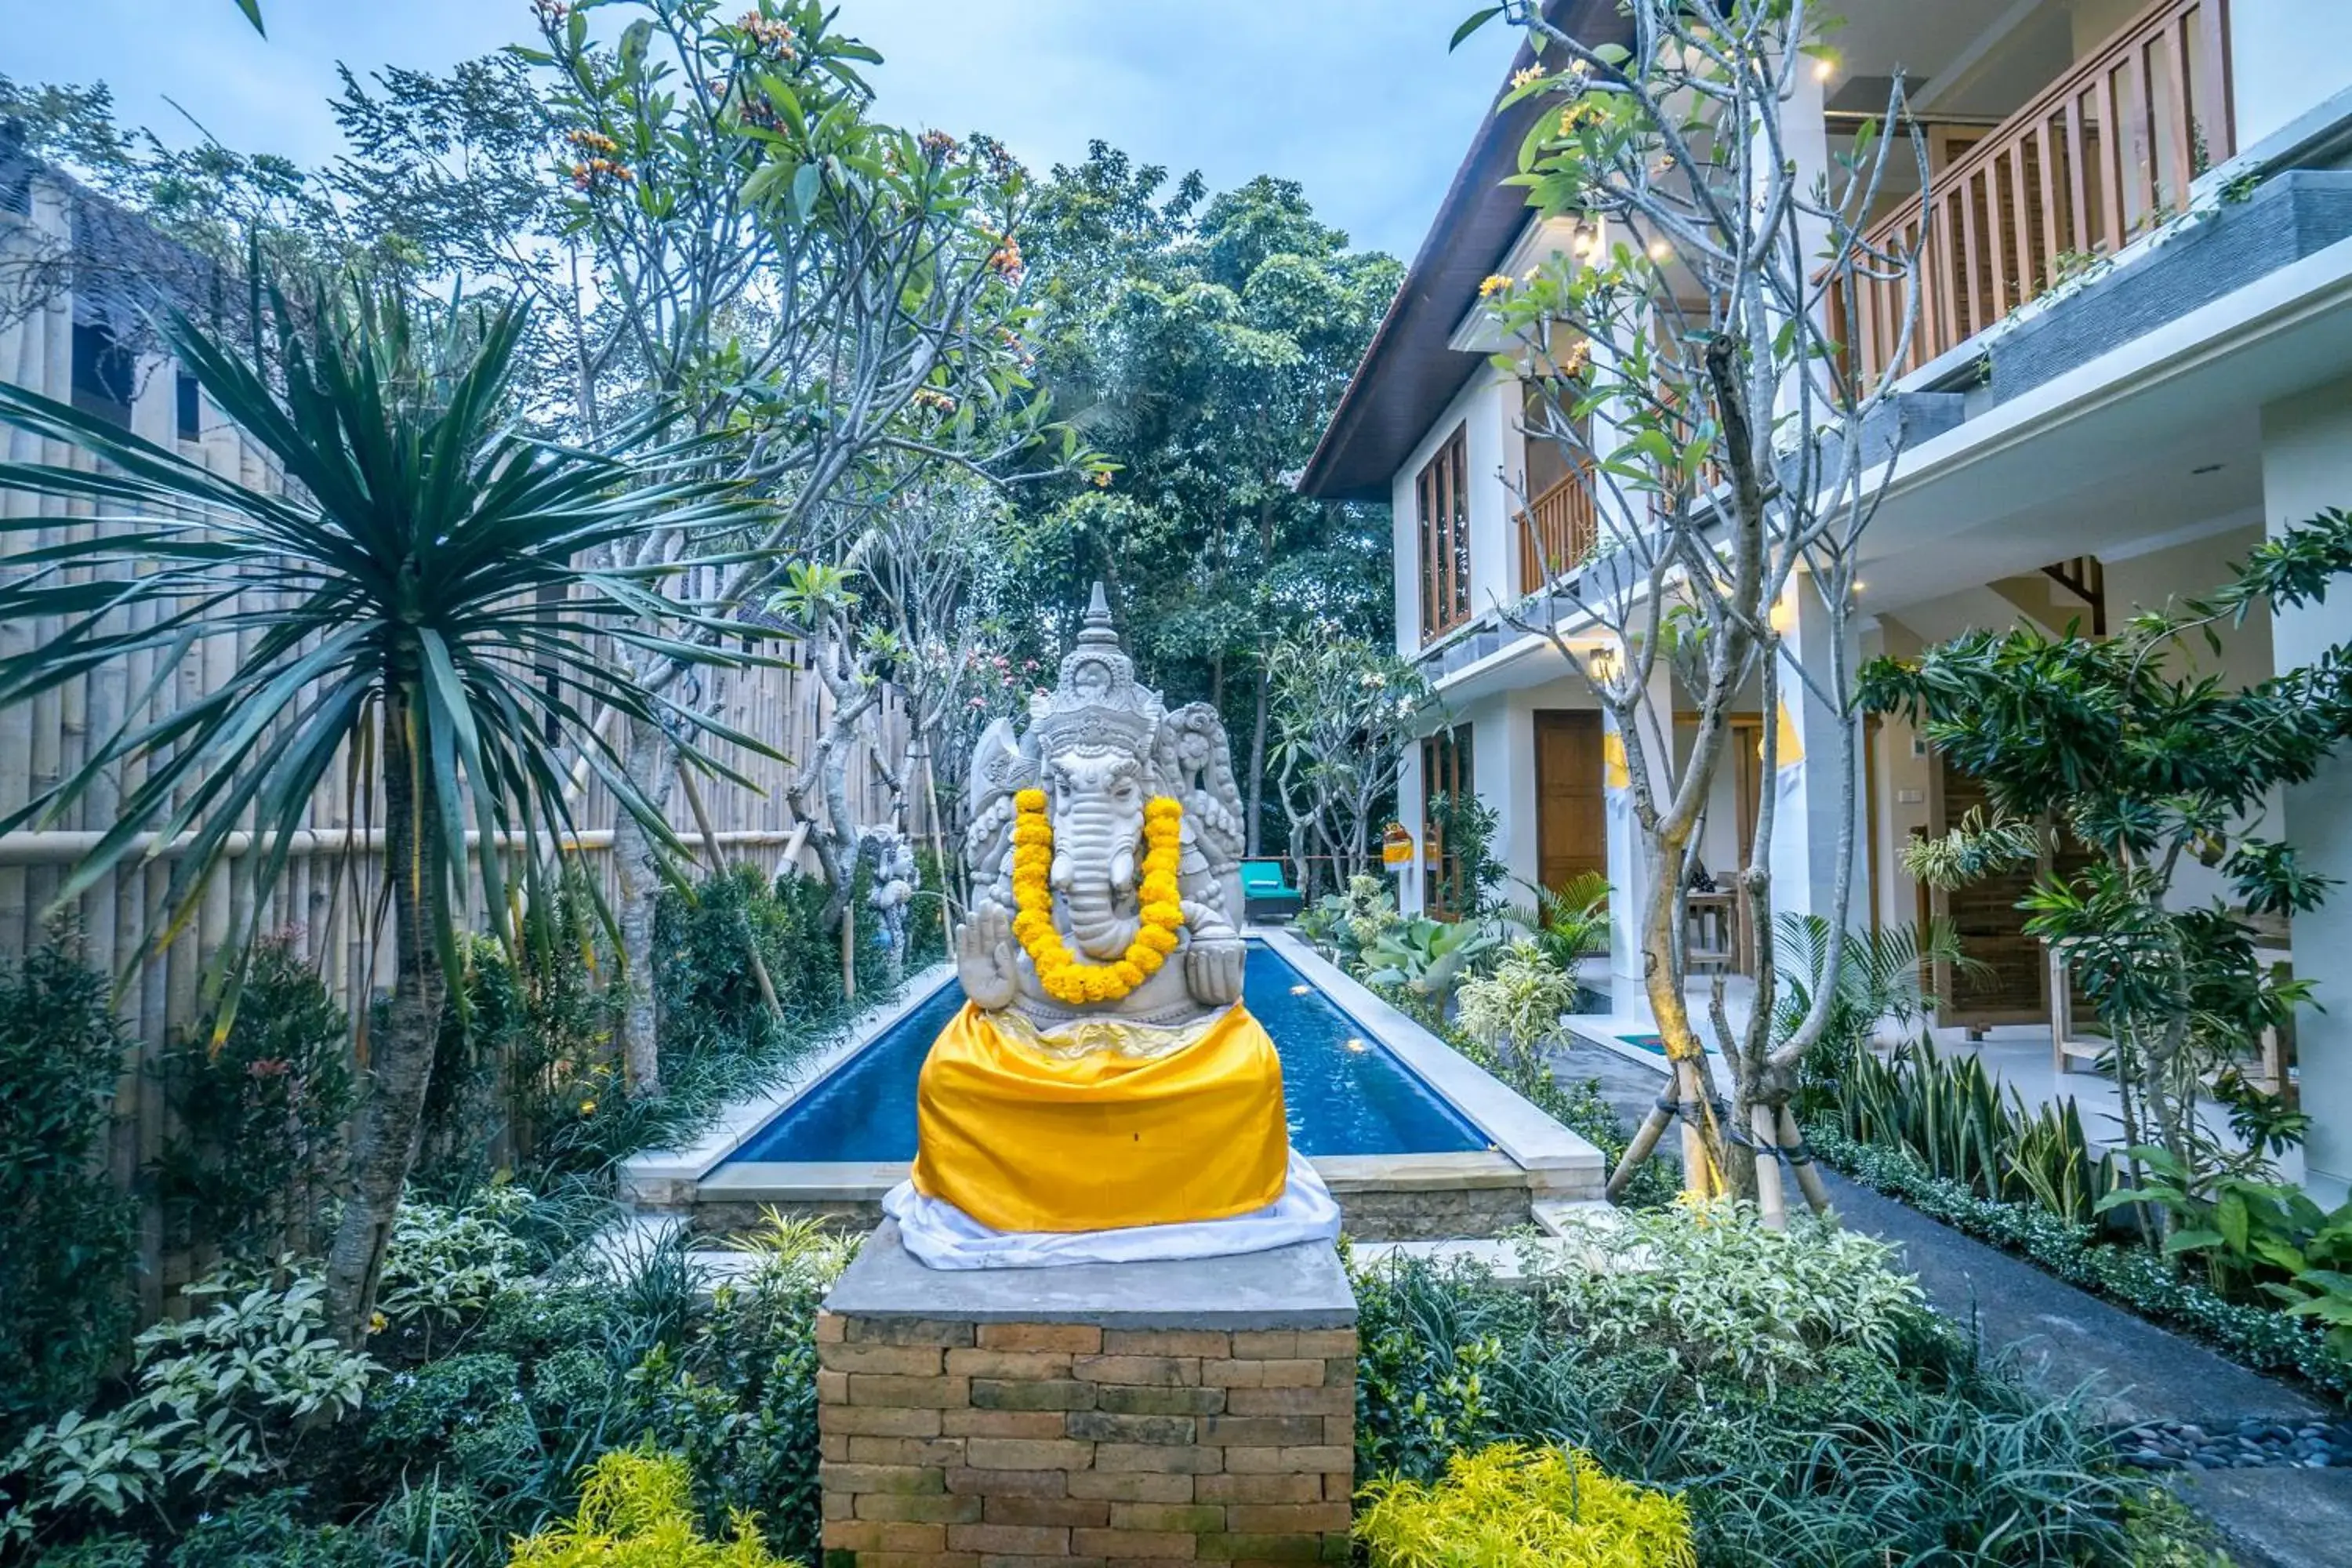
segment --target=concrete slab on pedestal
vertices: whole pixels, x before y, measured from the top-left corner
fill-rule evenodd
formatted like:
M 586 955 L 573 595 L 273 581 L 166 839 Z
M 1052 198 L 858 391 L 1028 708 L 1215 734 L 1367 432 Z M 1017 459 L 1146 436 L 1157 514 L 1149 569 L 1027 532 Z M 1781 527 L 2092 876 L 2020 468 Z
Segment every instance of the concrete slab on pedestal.
M 1309 1244 L 1228 1257 L 1126 1264 L 1085 1264 L 1046 1268 L 963 1270 L 932 1270 L 906 1252 L 895 1221 L 886 1221 L 864 1246 L 825 1300 L 824 1310 L 845 1317 L 898 1318 L 970 1322 L 1084 1323 L 1117 1330 L 1205 1330 L 1242 1331 L 1347 1328 L 1356 1321 L 1355 1299 L 1333 1246 Z

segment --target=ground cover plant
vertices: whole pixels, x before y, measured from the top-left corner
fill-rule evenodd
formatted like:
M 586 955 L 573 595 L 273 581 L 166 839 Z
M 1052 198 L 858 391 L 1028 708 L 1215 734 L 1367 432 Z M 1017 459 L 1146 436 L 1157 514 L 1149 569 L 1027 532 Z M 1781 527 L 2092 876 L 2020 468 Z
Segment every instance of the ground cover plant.
M 747 1240 L 754 1263 L 740 1280 L 710 1293 L 671 1246 L 589 1267 L 574 1253 L 580 1201 L 499 1187 L 456 1207 L 412 1200 L 386 1258 L 382 1325 L 366 1357 L 343 1352 L 324 1335 L 315 1262 L 269 1279 L 209 1281 L 193 1291 L 191 1316 L 142 1333 L 128 1391 L 37 1427 L 0 1458 L 0 1543 L 51 1562 L 184 1568 L 219 1563 L 464 1568 L 529 1563 L 814 1561 L 817 1516 L 814 1321 L 817 1300 L 855 1247 L 812 1229 L 773 1224 Z M 778 1557 L 758 1556 L 754 1527 Z
M 1885 1245 L 1803 1223 L 1769 1233 L 1748 1213 L 1726 1206 L 1633 1216 L 1631 1232 L 1592 1239 L 1611 1258 L 1654 1264 L 1612 1274 L 1540 1267 L 1532 1289 L 1507 1288 L 1475 1269 L 1404 1261 L 1357 1271 L 1363 1359 L 1359 1406 L 1359 1474 L 1435 1481 L 1458 1455 L 1505 1441 L 1575 1447 L 1617 1480 L 1671 1492 L 1685 1506 L 1698 1563 L 1883 1568 L 1884 1563 L 2134 1563 L 2129 1482 L 2113 1470 L 2105 1439 L 2072 1402 L 2037 1397 L 1921 1303 L 1915 1287 L 1890 1271 Z M 1769 1313 L 1740 1297 L 1761 1288 L 1781 1293 Z

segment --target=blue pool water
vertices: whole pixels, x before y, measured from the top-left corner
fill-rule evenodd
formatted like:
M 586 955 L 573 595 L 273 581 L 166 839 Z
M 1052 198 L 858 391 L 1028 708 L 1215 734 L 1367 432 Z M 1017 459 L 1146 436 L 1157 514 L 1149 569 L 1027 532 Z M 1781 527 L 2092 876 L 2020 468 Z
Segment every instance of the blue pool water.
M 1244 1001 L 1272 1037 L 1281 1058 L 1292 1143 L 1308 1156 L 1484 1151 L 1486 1140 L 1352 1017 L 1268 947 L 1253 942 L 1246 969 Z M 909 1161 L 916 1154 L 916 1077 L 932 1040 L 962 1004 L 962 991 L 951 980 L 747 1139 L 728 1162 L 835 1162 Z

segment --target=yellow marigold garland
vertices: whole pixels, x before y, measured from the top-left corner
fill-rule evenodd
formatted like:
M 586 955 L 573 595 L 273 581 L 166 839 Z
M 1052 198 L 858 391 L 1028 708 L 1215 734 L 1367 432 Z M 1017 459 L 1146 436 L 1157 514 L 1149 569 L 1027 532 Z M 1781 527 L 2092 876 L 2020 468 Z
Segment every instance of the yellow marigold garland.
M 1064 941 L 1053 919 L 1049 879 L 1054 841 L 1044 790 L 1032 787 L 1016 793 L 1013 879 L 1015 907 L 1013 931 L 1033 962 L 1042 987 L 1049 996 L 1071 1005 L 1120 1000 L 1158 970 L 1179 945 L 1179 932 L 1184 919 L 1177 880 L 1181 842 L 1181 805 L 1171 797 L 1154 797 L 1146 805 L 1138 931 L 1123 957 L 1104 964 L 1076 959 Z

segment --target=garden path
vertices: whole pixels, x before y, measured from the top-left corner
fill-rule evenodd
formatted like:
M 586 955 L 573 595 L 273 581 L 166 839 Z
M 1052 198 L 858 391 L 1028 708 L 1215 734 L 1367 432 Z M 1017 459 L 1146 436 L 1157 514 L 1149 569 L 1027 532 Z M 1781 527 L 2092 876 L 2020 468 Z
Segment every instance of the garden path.
M 2293 1421 L 2328 1414 L 2312 1396 L 2263 1376 L 1870 1190 L 1827 1173 L 1833 1205 L 1848 1225 L 1895 1243 L 1937 1309 L 1976 1330 L 1987 1350 L 2012 1354 L 2035 1385 L 2053 1394 L 2086 1387 L 2104 1419 L 2121 1425 L 2158 1420 L 2233 1425 L 2252 1417 Z M 2344 1568 L 2352 1552 L 2352 1468 L 2266 1468 L 2172 1473 L 2185 1497 L 2220 1524 L 2245 1568 Z M 1580 1040 L 1555 1055 L 1558 1069 L 1570 1079 L 1599 1079 L 1603 1095 L 1630 1124 L 1647 1112 L 1664 1075 L 1646 1064 Z

